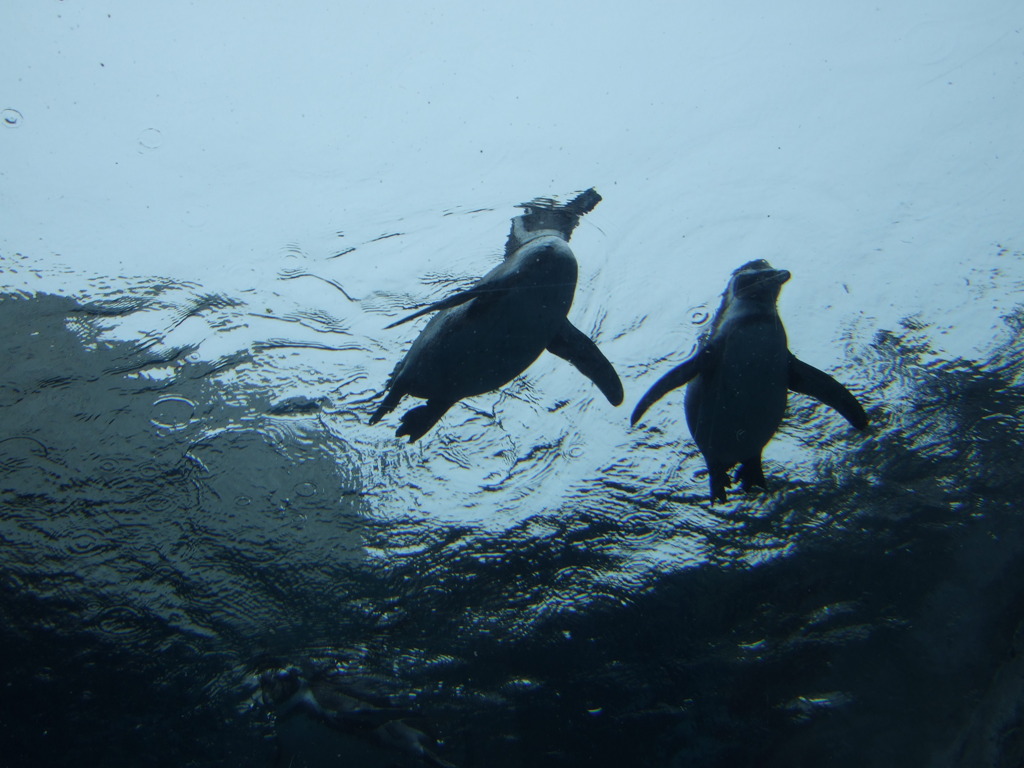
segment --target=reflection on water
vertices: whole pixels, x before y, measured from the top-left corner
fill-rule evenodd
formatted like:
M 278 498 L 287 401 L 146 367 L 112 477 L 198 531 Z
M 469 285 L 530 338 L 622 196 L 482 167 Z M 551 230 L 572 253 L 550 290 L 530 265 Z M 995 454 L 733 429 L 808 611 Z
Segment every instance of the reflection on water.
M 321 280 L 325 293 L 307 297 L 212 295 L 194 285 L 155 280 L 96 282 L 76 298 L 11 293 L 0 299 L 4 367 L 0 372 L 0 634 L 10 656 L 0 735 L 10 765 L 71 765 L 88 753 L 96 764 L 213 765 L 274 764 L 277 718 L 254 694 L 260 675 L 295 664 L 372 678 L 371 691 L 412 702 L 426 732 L 443 743 L 443 756 L 459 766 L 584 765 L 983 765 L 990 754 L 1019 755 L 1010 726 L 1021 694 L 1019 606 L 1024 596 L 1024 536 L 1019 530 L 1023 320 L 1013 313 L 984 362 L 941 358 L 928 347 L 931 329 L 922 317 L 890 332 L 851 330 L 844 376 L 862 391 L 875 424 L 865 439 L 834 429 L 839 417 L 807 399 L 792 397 L 786 426 L 767 451 L 769 490 L 708 507 L 702 465 L 675 406 L 648 430 L 628 430 L 626 410 L 612 414 L 588 397 L 563 399 L 573 373 L 540 366 L 503 390 L 462 404 L 422 445 L 408 447 L 365 423 L 397 343 L 381 329 L 405 304 L 373 294 L 351 301 Z M 638 365 L 627 372 L 627 406 L 648 369 Z M 707 308 L 691 310 L 696 335 Z

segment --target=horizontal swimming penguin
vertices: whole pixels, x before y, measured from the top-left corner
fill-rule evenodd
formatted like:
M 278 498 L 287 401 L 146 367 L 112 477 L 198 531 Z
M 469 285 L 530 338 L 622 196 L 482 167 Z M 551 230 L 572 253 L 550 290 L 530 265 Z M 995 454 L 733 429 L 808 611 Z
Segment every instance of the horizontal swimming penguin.
M 422 732 L 406 723 L 405 718 L 415 717 L 413 712 L 393 707 L 386 701 L 353 690 L 344 684 L 340 673 L 318 672 L 307 679 L 294 666 L 283 670 L 268 671 L 260 677 L 260 686 L 264 704 L 274 709 L 278 721 L 279 765 L 291 764 L 288 753 L 300 752 L 307 762 L 320 755 L 333 756 L 340 748 L 349 759 L 344 764 L 375 765 L 395 765 L 396 758 L 404 765 L 434 768 L 456 768 L 440 757 L 429 746 L 430 739 Z M 329 732 L 350 738 L 349 742 L 339 741 L 330 737 Z M 315 724 L 330 731 L 316 731 Z M 336 761 L 323 760 L 333 765 L 340 764 Z M 366 745 L 361 751 L 357 743 Z
M 868 419 L 863 407 L 844 386 L 827 374 L 797 359 L 788 349 L 786 333 L 775 305 L 782 285 L 791 278 L 789 271 L 773 269 L 766 260 L 750 261 L 733 272 L 707 337 L 702 338 L 694 355 L 667 373 L 648 390 L 634 410 L 630 422 L 635 425 L 651 405 L 674 389 L 688 383 L 684 404 L 687 425 L 707 464 L 712 502 L 726 500 L 726 489 L 730 484 L 728 469 L 739 463 L 736 477 L 745 489 L 766 486 L 760 459 L 762 450 L 778 429 L 785 411 L 788 390 L 806 394 L 837 410 L 856 430 L 865 429 Z
M 458 400 L 497 389 L 525 371 L 545 350 L 565 359 L 594 382 L 613 405 L 622 403 L 623 388 L 614 368 L 592 340 L 568 321 L 567 314 L 573 301 L 577 277 L 577 263 L 568 241 L 581 216 L 592 210 L 602 198 L 591 188 L 564 205 L 539 200 L 522 206 L 526 212 L 513 219 L 503 262 L 469 288 L 391 324 L 388 329 L 428 313 L 436 312 L 392 374 L 386 387 L 386 395 L 369 420 L 373 425 L 395 408 L 406 394 L 428 401 L 404 414 L 396 434 L 413 442 L 423 436 Z

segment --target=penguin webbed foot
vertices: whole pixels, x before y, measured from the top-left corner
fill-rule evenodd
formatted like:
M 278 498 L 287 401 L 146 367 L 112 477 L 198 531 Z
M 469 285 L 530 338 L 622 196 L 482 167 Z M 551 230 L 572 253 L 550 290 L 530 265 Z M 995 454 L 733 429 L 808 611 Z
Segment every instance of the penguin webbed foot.
M 368 424 L 371 425 L 377 424 L 390 410 L 382 403 L 374 412 L 368 420 Z
M 767 488 L 766 481 L 761 463 L 761 457 L 759 455 L 750 459 L 741 462 L 735 474 L 735 480 L 741 484 L 742 490 L 748 491 L 755 487 L 764 489 Z
M 709 466 L 708 469 L 710 489 L 710 502 L 713 506 L 716 501 L 724 503 L 727 501 L 726 489 L 732 485 L 732 481 L 729 476 L 727 467 L 713 467 Z
M 409 436 L 409 444 L 415 442 L 431 429 L 450 407 L 453 403 L 432 400 L 428 400 L 426 404 L 414 408 L 402 415 L 401 420 L 402 424 L 395 433 L 397 437 Z
M 403 396 L 403 394 L 398 394 L 393 390 L 388 392 L 384 399 L 371 416 L 368 422 L 369 425 L 373 425 L 379 422 L 387 414 L 394 410 Z
M 758 455 L 739 463 L 733 478 L 729 476 L 729 467 L 718 466 L 708 467 L 710 490 L 711 494 L 710 501 L 712 505 L 716 502 L 727 502 L 727 489 L 732 487 L 734 481 L 740 483 L 742 491 L 749 491 L 755 488 L 765 489 L 767 485 L 761 462 L 761 457 Z

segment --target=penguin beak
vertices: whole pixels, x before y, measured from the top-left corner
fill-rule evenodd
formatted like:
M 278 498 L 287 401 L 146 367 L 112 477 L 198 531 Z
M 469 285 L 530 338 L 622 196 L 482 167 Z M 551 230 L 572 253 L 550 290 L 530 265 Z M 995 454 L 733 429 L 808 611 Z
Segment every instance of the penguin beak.
M 776 291 L 786 282 L 790 279 L 791 273 L 786 270 L 767 269 L 756 272 L 754 280 L 741 290 L 741 293 L 746 294 L 749 292 L 759 293 L 767 289 Z

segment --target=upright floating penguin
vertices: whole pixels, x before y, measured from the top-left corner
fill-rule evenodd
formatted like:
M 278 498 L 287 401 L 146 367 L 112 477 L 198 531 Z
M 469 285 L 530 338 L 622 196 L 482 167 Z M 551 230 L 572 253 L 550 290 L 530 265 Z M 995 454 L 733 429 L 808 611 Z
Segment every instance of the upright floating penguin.
M 522 205 L 526 212 L 513 218 L 503 261 L 470 288 L 428 306 L 388 326 L 393 327 L 428 313 L 436 312 L 392 374 L 383 401 L 370 418 L 371 425 L 393 410 L 405 394 L 428 400 L 404 414 L 396 434 L 413 442 L 423 436 L 457 400 L 497 389 L 525 371 L 545 349 L 568 361 L 595 383 L 613 406 L 622 403 L 623 390 L 617 373 L 592 340 L 570 323 L 566 316 L 572 304 L 577 278 L 577 262 L 567 243 L 580 218 L 595 207 L 602 198 L 591 188 L 562 206 L 545 200 Z
M 648 390 L 634 410 L 630 422 L 635 425 L 651 405 L 673 389 L 688 383 L 684 404 L 688 427 L 707 464 L 712 502 L 726 499 L 726 489 L 730 484 L 728 469 L 739 463 L 736 475 L 744 490 L 766 484 L 761 464 L 761 451 L 780 426 L 786 406 L 787 389 L 809 395 L 838 411 L 858 431 L 865 428 L 869 419 L 859 402 L 844 386 L 827 374 L 797 359 L 788 349 L 786 333 L 775 306 L 781 287 L 791 276 L 787 270 L 774 270 L 766 260 L 755 260 L 734 271 L 708 334 L 701 340 L 694 355 L 667 373 Z

